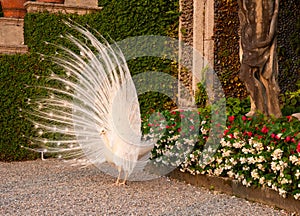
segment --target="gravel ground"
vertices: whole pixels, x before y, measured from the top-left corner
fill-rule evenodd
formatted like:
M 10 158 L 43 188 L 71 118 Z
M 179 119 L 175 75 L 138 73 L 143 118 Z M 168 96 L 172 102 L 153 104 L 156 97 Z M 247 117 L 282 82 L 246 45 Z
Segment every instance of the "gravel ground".
M 0 182 L 0 215 L 102 215 L 232 215 L 257 215 L 261 216 L 266 215 L 290 215 L 282 210 L 276 210 L 272 208 L 261 204 L 249 202 L 243 199 L 209 191 L 205 189 L 185 184 L 165 177 L 149 181 L 137 182 L 128 182 L 128 186 L 114 186 L 115 178 L 103 173 L 93 166 L 84 167 L 70 166 L 70 164 L 53 159 L 44 161 L 38 160 L 34 161 L 7 163 L 0 162 L 0 171 L 1 175 Z

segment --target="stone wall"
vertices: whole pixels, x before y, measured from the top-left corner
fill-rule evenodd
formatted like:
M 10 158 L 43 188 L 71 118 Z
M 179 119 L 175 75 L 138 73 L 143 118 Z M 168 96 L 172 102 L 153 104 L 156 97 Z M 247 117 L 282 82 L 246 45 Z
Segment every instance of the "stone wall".
M 279 71 L 279 84 L 282 92 L 288 91 L 296 91 L 298 88 L 295 83 L 300 81 L 300 6 L 300 0 L 280 0 L 280 8 L 278 20 L 278 49 Z

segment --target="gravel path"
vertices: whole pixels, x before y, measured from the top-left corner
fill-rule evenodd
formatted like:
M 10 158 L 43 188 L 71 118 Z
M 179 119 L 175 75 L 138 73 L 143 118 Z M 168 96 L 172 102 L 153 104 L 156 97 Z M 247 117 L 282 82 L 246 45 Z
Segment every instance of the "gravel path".
M 128 185 L 124 187 L 118 187 L 113 184 L 116 179 L 108 175 L 104 174 L 96 168 L 92 166 L 81 168 L 77 166 L 71 166 L 67 163 L 56 160 L 47 160 L 45 161 L 38 160 L 34 161 L 5 163 L 0 162 L 0 215 L 103 215 L 232 215 L 257 215 L 261 216 L 266 215 L 290 215 L 282 210 L 276 210 L 270 207 L 256 203 L 252 203 L 242 199 L 206 190 L 202 188 L 195 187 L 175 180 L 171 180 L 165 177 L 149 181 L 137 182 L 128 182 Z

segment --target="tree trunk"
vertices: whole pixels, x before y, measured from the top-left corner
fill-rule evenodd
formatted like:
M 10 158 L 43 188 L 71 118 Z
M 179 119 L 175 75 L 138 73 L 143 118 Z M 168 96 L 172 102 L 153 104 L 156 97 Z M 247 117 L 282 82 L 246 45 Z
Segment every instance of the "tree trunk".
M 280 91 L 277 80 L 278 74 L 278 63 L 276 50 L 277 48 L 277 40 L 276 36 L 277 30 L 277 23 L 279 0 L 238 0 L 239 6 L 240 32 L 240 59 L 241 63 L 240 76 L 241 80 L 245 83 L 247 89 L 250 94 L 251 104 L 251 111 L 246 115 L 251 116 L 258 112 L 260 112 L 268 116 L 272 115 L 276 117 L 281 117 L 281 112 L 279 102 L 279 93 Z

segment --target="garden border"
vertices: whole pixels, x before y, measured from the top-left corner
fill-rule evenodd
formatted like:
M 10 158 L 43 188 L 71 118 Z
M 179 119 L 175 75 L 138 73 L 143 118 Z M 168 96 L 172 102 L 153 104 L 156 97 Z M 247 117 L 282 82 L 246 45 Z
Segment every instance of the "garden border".
M 246 187 L 236 180 L 229 178 L 220 177 L 214 176 L 203 175 L 201 174 L 197 175 L 193 175 L 189 173 L 182 172 L 178 169 L 176 169 L 167 175 L 168 177 L 182 181 L 195 186 L 202 187 L 224 193 L 230 195 L 232 195 L 252 201 L 283 209 L 289 212 L 295 212 L 300 215 L 300 201 L 296 200 L 292 197 L 288 196 L 285 198 L 281 197 L 276 191 L 269 188 L 264 188 Z

